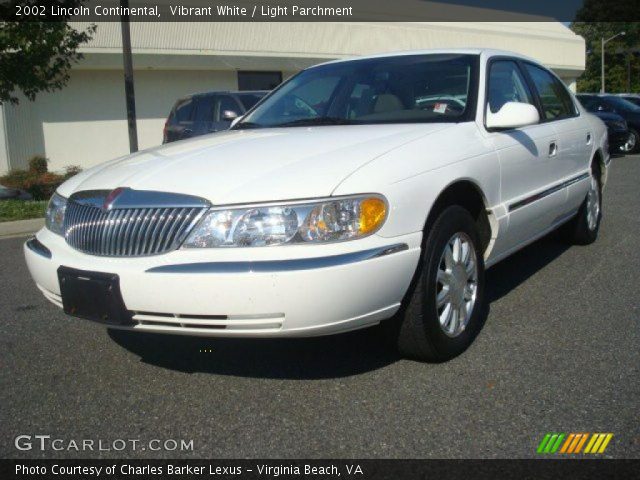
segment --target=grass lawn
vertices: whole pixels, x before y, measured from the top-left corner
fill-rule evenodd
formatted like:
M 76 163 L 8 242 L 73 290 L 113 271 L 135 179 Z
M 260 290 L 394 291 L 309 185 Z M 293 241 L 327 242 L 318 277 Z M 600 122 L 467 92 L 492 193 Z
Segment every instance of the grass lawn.
M 44 215 L 48 201 L 35 201 L 13 200 L 0 200 L 0 222 L 3 222 L 44 217 Z

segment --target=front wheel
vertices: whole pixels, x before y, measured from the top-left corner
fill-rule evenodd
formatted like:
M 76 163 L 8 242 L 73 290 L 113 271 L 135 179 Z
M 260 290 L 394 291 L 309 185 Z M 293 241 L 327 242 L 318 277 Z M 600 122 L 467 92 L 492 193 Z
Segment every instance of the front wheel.
M 462 353 L 473 341 L 484 323 L 484 265 L 481 245 L 474 221 L 469 212 L 460 206 L 450 206 L 440 213 L 427 235 L 422 258 L 416 274 L 415 286 L 410 293 L 405 306 L 394 320 L 398 322 L 397 345 L 401 355 L 424 361 L 440 362 L 448 360 Z

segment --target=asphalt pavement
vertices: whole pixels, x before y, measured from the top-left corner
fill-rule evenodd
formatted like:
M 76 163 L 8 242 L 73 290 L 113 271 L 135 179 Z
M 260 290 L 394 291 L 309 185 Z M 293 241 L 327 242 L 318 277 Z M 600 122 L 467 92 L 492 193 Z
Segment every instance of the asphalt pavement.
M 497 265 L 487 273 L 490 310 L 487 323 L 472 347 L 463 355 L 445 364 L 426 364 L 404 360 L 380 344 L 374 332 L 368 330 L 330 337 L 288 340 L 197 339 L 188 337 L 115 334 L 89 322 L 65 316 L 59 309 L 46 301 L 32 283 L 22 256 L 23 238 L 0 239 L 0 458 L 190 457 L 419 458 L 475 458 L 536 457 L 536 446 L 547 432 L 609 432 L 615 434 L 604 457 L 640 458 L 640 287 L 640 155 L 614 158 L 604 199 L 604 217 L 598 242 L 586 247 L 567 247 L 552 234 Z M 63 450 L 40 450 L 37 441 L 30 450 L 17 450 L 14 439 L 21 435 L 50 435 Z M 193 440 L 193 450 L 150 450 L 149 440 Z M 116 451 L 118 439 L 139 439 L 136 450 Z M 95 450 L 76 451 L 72 443 L 93 440 Z

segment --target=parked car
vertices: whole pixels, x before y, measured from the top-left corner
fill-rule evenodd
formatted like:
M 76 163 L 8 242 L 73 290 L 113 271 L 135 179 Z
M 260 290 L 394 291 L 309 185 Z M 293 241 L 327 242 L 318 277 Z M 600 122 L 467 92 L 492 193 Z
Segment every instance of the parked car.
M 12 188 L 7 187 L 0 185 L 0 200 L 31 200 L 32 196 L 27 192 L 23 190 Z
M 48 207 L 46 226 L 24 245 L 30 274 L 46 297 L 69 314 L 123 330 L 205 336 L 246 337 L 287 337 L 332 334 L 379 324 L 405 356 L 430 361 L 445 361 L 463 352 L 480 331 L 486 314 L 485 270 L 561 225 L 568 240 L 581 245 L 595 241 L 600 227 L 602 193 L 610 160 L 605 125 L 581 107 L 559 78 L 535 61 L 509 52 L 469 49 L 402 53 L 336 61 L 306 69 L 281 85 L 228 131 L 136 153 L 84 171 L 62 185 Z
M 610 153 L 624 153 L 628 147 L 629 137 L 630 133 L 626 121 L 622 117 L 615 113 L 600 111 L 591 112 L 603 121 L 607 127 L 609 143 L 609 149 Z
M 618 96 L 636 105 L 636 106 L 640 106 L 640 94 L 621 93 L 623 94 L 618 94 Z
M 163 144 L 175 141 L 228 129 L 232 121 L 245 113 L 266 95 L 267 91 L 250 91 L 228 92 L 219 91 L 195 94 L 179 99 L 172 109 L 165 123 L 163 134 Z
M 640 107 L 618 96 L 610 94 L 578 94 L 577 97 L 588 111 L 593 112 L 599 112 L 614 113 L 620 115 L 627 123 L 629 131 L 629 136 L 627 141 L 623 148 L 626 153 L 636 153 L 640 151 Z

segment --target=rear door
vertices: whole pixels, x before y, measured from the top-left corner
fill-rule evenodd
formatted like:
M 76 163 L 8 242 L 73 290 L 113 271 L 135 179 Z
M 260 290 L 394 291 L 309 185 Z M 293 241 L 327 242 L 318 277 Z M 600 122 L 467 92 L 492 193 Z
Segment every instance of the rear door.
M 588 186 L 588 180 L 586 176 L 589 168 L 594 142 L 590 124 L 579 112 L 565 86 L 555 75 L 540 66 L 527 62 L 523 62 L 524 67 L 538 96 L 544 116 L 542 120 L 553 126 L 557 135 L 557 154 L 552 162 L 551 169 L 557 177 L 557 182 L 567 186 L 567 201 L 560 215 L 566 215 L 577 209 L 585 198 Z

